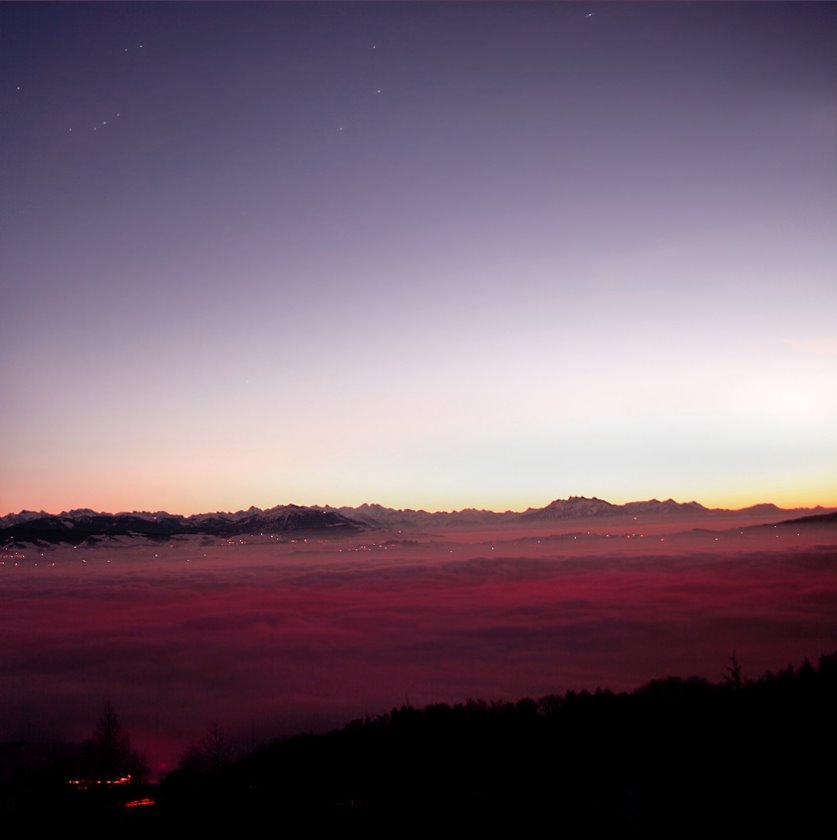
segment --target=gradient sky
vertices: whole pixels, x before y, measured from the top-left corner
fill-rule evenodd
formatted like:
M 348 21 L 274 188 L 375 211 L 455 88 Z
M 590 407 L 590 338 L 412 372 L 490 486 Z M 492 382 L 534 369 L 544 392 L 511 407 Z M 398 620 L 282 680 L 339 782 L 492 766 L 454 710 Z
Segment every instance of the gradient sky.
M 0 4 L 0 268 L 3 326 L 0 336 L 0 513 L 28 508 L 165 509 L 184 513 L 284 503 L 519 508 L 570 495 L 596 495 L 616 502 L 655 496 L 735 507 L 757 502 L 837 505 L 837 7 L 833 4 L 414 4 L 410 3 L 4 4 Z

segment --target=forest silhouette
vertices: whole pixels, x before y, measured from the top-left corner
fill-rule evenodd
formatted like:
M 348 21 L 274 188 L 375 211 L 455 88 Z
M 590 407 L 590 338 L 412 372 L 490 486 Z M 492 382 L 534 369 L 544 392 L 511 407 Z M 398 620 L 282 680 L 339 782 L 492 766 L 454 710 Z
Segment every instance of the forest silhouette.
M 63 823 L 131 827 L 172 825 L 248 827 L 264 822 L 289 829 L 358 829 L 382 834 L 457 825 L 483 829 L 540 825 L 555 831 L 624 830 L 813 829 L 831 814 L 837 774 L 833 759 L 837 745 L 837 652 L 750 681 L 734 656 L 719 683 L 697 677 L 657 679 L 631 692 L 583 691 L 508 702 L 475 700 L 416 708 L 406 705 L 379 716 L 356 720 L 338 730 L 277 740 L 238 756 L 220 725 L 214 724 L 201 741 L 184 754 L 179 766 L 154 786 L 144 780 L 144 766 L 108 703 L 90 739 L 81 744 L 8 743 L 0 745 L 0 816 L 33 824 L 59 817 Z M 129 783 L 107 784 L 113 780 L 131 775 Z

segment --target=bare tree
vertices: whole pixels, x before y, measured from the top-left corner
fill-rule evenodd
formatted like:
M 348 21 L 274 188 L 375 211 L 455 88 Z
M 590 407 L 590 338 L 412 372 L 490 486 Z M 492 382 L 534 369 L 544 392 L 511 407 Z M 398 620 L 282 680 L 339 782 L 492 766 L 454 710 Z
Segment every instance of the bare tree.
M 93 749 L 94 773 L 99 779 L 113 780 L 130 775 L 133 781 L 140 781 L 147 775 L 148 769 L 143 756 L 132 750 L 129 734 L 123 727 L 112 704 L 109 700 L 105 704 L 95 729 L 92 741 Z
M 222 728 L 218 723 L 213 723 L 201 742 L 201 751 L 207 766 L 212 771 L 217 771 L 233 762 L 234 756 L 234 750 Z
M 231 764 L 235 758 L 235 751 L 232 745 L 221 726 L 217 723 L 213 723 L 202 738 L 199 744 L 188 749 L 180 759 L 180 769 L 208 776 L 214 776 Z
M 735 652 L 729 658 L 730 663 L 725 670 L 723 677 L 725 684 L 730 687 L 735 689 L 739 689 L 743 686 L 742 671 Z
M 130 758 L 131 752 L 129 735 L 123 728 L 112 704 L 108 701 L 105 705 L 96 727 L 93 738 L 96 750 L 97 769 L 100 775 L 107 779 L 114 779 L 126 773 Z

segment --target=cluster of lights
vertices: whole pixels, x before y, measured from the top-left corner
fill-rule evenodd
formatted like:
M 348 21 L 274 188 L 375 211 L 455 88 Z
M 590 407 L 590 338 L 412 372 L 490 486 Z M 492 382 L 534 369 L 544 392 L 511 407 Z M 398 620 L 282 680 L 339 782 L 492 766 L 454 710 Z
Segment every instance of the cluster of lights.
M 69 779 L 68 784 L 80 790 L 86 790 L 94 787 L 105 786 L 105 787 L 130 785 L 132 782 L 132 776 L 129 774 L 113 779 Z

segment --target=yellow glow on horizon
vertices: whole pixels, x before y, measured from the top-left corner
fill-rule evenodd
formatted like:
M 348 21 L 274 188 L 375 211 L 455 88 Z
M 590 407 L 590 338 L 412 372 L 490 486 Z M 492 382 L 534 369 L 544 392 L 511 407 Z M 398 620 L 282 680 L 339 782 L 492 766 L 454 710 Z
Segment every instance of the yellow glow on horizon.
M 275 498 L 260 497 L 249 499 L 238 495 L 188 502 L 183 497 L 182 504 L 173 504 L 174 499 L 160 497 L 156 503 L 148 496 L 115 495 L 104 498 L 95 493 L 81 499 L 67 497 L 59 493 L 44 498 L 35 503 L 25 503 L 4 511 L 1 515 L 27 510 L 43 510 L 50 514 L 76 509 L 90 509 L 100 512 L 165 511 L 174 514 L 187 516 L 218 511 L 233 512 L 253 506 L 265 510 L 277 506 L 293 504 L 303 506 L 359 507 L 364 504 L 378 504 L 387 508 L 446 512 L 474 509 L 502 512 L 521 512 L 531 508 L 543 508 L 557 499 L 566 499 L 572 496 L 600 499 L 615 505 L 654 499 L 661 501 L 672 499 L 681 504 L 694 501 L 709 509 L 738 510 L 760 504 L 773 504 L 783 509 L 837 508 L 837 491 L 823 482 L 823 486 L 794 491 L 785 489 L 772 492 L 732 491 L 716 495 L 658 493 L 633 495 L 593 493 L 557 493 L 550 497 L 491 497 L 464 499 L 419 494 L 409 498 L 399 495 L 391 499 L 375 498 L 318 498 L 307 496 L 293 497 L 288 494 Z

